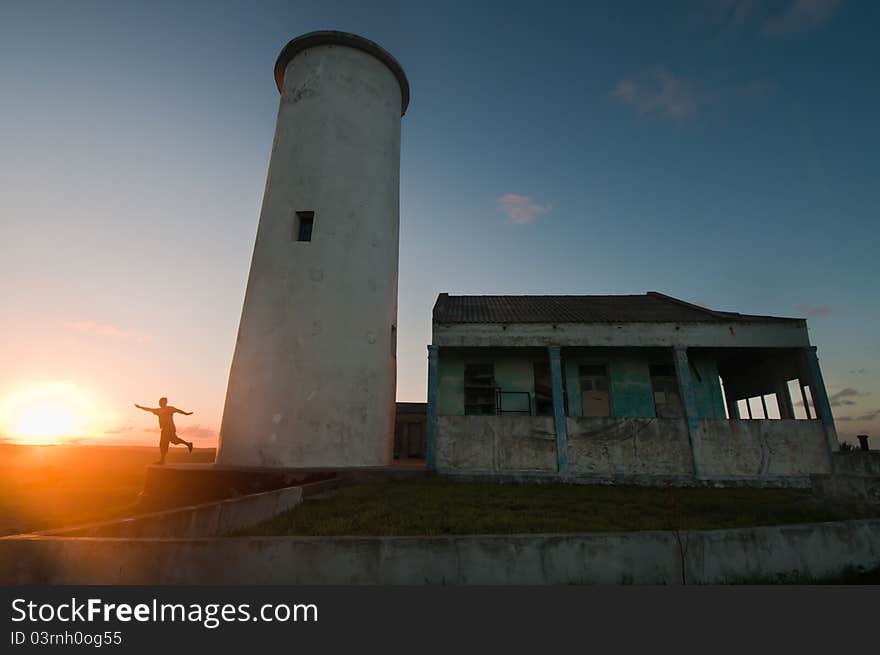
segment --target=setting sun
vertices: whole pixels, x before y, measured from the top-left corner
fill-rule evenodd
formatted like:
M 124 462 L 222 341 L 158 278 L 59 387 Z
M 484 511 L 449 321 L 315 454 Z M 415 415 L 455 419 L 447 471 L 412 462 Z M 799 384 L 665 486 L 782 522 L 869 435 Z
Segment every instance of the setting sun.
M 71 413 L 68 408 L 49 405 L 27 407 L 12 428 L 13 433 L 26 437 L 50 437 L 77 434 L 81 428 L 81 422 L 80 418 Z
M 31 384 L 10 393 L 0 400 L 0 428 L 9 438 L 33 443 L 45 443 L 88 436 L 96 432 L 108 419 L 100 410 L 98 401 L 94 394 L 69 381 Z

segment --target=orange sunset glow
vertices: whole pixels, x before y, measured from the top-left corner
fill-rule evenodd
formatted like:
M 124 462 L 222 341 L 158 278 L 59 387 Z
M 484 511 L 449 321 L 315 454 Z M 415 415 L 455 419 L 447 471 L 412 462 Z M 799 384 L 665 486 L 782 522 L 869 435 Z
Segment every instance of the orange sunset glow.
M 0 429 L 9 439 L 23 443 L 39 444 L 52 443 L 76 439 L 103 431 L 113 420 L 113 414 L 106 409 L 97 394 L 70 381 L 55 381 L 25 384 L 0 398 Z

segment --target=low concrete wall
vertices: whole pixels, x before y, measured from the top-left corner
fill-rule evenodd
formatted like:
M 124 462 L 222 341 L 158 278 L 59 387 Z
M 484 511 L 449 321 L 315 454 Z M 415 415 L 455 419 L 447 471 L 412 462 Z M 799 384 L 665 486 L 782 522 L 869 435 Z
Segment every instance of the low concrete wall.
M 880 451 L 864 451 L 856 450 L 851 452 L 840 451 L 833 453 L 833 468 L 835 473 L 869 476 L 880 476 Z
M 573 475 L 606 476 L 612 475 L 691 476 L 693 471 L 686 421 L 682 419 L 637 418 L 580 418 L 568 417 L 567 421 L 569 472 Z
M 147 467 L 144 489 L 139 503 L 145 510 L 154 511 L 176 508 L 256 494 L 283 488 L 307 484 L 336 477 L 338 470 L 307 468 L 269 468 L 219 465 L 215 464 L 178 464 L 152 465 Z
M 40 532 L 34 536 L 57 537 L 169 538 L 193 538 L 218 536 L 253 526 L 301 503 L 306 489 L 313 492 L 337 484 L 336 479 L 309 485 L 290 487 L 221 501 L 138 515 L 121 519 Z
M 817 496 L 853 500 L 865 501 L 876 504 L 880 504 L 880 476 L 859 475 L 844 473 L 835 473 L 830 475 L 821 475 L 811 476 L 811 484 L 813 491 Z
M 831 461 L 823 425 L 819 420 L 700 420 L 700 451 L 703 471 L 706 476 L 727 478 L 742 476 L 769 477 L 800 476 L 831 473 Z
M 814 493 L 821 496 L 880 503 L 880 452 L 874 451 L 841 451 L 833 453 L 832 459 L 832 474 L 811 475 L 811 482 Z
M 437 471 L 534 472 L 556 472 L 556 438 L 553 417 L 519 416 L 439 416 L 436 421 Z
M 673 533 L 656 531 L 626 533 L 541 535 L 421 537 L 304 537 L 193 539 L 140 539 L 68 538 L 29 536 L 0 539 L 0 584 L 417 584 L 496 585 L 519 584 L 682 584 L 681 550 Z M 833 576 L 850 566 L 880 566 L 880 520 L 857 521 L 697 532 L 684 535 L 686 582 L 701 584 L 773 579 L 795 573 L 804 578 Z

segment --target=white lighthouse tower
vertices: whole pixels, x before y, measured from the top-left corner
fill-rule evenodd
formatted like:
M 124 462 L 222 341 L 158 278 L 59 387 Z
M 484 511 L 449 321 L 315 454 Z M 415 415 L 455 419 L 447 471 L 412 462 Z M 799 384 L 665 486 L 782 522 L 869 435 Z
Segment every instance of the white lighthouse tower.
M 395 415 L 397 298 L 399 234 L 399 172 L 401 120 L 409 100 L 409 84 L 399 63 L 376 43 L 352 34 L 322 30 L 295 38 L 282 49 L 274 69 L 281 97 L 267 181 L 225 403 L 217 461 L 221 465 L 276 467 L 330 467 L 387 465 L 391 459 Z

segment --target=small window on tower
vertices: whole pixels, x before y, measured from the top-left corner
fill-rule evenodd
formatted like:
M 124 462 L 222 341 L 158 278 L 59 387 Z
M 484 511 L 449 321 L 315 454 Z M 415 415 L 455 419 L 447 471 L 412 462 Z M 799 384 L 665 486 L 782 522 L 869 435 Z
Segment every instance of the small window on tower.
M 314 221 L 314 211 L 296 211 L 296 217 L 294 235 L 296 241 L 306 242 L 311 241 Z

